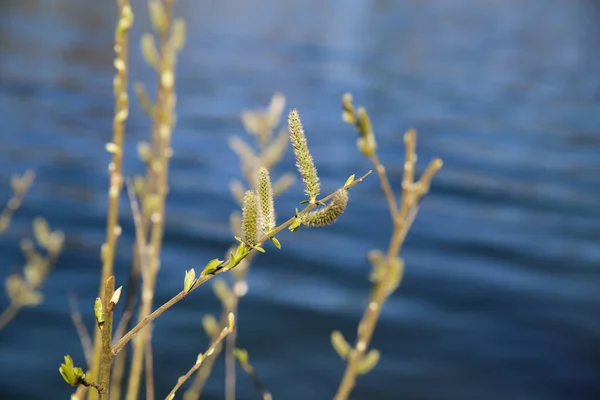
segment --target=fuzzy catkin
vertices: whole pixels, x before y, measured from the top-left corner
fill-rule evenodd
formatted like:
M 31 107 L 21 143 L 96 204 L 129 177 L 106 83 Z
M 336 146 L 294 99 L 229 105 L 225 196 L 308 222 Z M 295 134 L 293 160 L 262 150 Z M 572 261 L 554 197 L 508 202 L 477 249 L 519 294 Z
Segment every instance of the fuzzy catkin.
M 348 201 L 348 190 L 339 189 L 335 194 L 332 200 L 326 205 L 314 211 L 312 211 L 303 216 L 301 220 L 303 225 L 310 227 L 319 227 L 333 224 L 343 213 L 345 211 Z
M 290 139 L 295 155 L 297 168 L 302 178 L 306 193 L 313 203 L 319 194 L 320 190 L 320 184 L 313 158 L 309 150 L 303 127 L 297 110 L 293 108 L 288 117 L 288 123 L 290 134 Z
M 276 227 L 276 223 L 273 196 L 273 192 L 269 172 L 265 167 L 261 167 L 258 172 L 257 193 L 258 197 L 260 217 L 262 233 L 267 233 Z
M 257 197 L 254 191 L 250 190 L 245 192 L 244 197 L 242 213 L 242 221 L 241 226 L 243 235 L 242 239 L 248 246 L 252 247 L 257 244 L 258 230 L 258 210 Z

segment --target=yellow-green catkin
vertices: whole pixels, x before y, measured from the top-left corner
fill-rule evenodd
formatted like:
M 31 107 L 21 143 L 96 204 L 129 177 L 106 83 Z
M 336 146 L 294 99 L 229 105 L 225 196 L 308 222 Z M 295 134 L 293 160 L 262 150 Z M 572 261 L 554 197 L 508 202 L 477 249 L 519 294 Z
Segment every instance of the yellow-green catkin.
M 315 165 L 311 154 L 310 153 L 302 124 L 297 110 L 293 109 L 289 114 L 288 121 L 291 142 L 295 155 L 297 168 L 302 178 L 305 188 L 305 192 L 309 197 L 311 202 L 315 202 L 320 190 L 320 184 Z
M 243 240 L 248 246 L 252 247 L 257 244 L 258 230 L 258 210 L 257 197 L 254 191 L 249 190 L 245 192 L 242 213 L 242 228 Z
M 261 167 L 258 172 L 257 193 L 260 207 L 259 207 L 261 223 L 262 233 L 267 233 L 276 227 L 276 220 L 274 207 L 273 194 L 269 171 L 265 168 Z
M 314 211 L 309 212 L 301 218 L 302 224 L 308 227 L 319 227 L 333 224 L 343 213 L 345 211 L 348 201 L 348 191 L 340 188 L 335 194 L 332 200 L 326 205 Z

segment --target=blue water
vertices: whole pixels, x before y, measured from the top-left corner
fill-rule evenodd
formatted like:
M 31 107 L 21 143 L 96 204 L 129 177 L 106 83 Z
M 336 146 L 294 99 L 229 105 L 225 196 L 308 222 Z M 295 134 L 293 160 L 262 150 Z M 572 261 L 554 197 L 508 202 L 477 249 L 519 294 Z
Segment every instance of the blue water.
M 407 269 L 403 284 L 386 305 L 372 344 L 383 353 L 374 372 L 359 379 L 352 399 L 599 399 L 600 387 L 600 5 L 593 0 L 317 1 L 179 1 L 178 13 L 187 17 L 189 37 L 178 69 L 178 123 L 173 139 L 174 152 L 165 244 L 155 303 L 162 303 L 181 289 L 184 270 L 222 255 L 231 241 L 227 219 L 236 206 L 228 190 L 228 180 L 240 176 L 238 162 L 226 143 L 229 136 L 244 134 L 238 115 L 243 108 L 266 105 L 273 91 L 286 92 L 289 107 L 299 108 L 325 191 L 332 191 L 350 175 L 363 173 L 372 166 L 356 152 L 353 130 L 340 121 L 340 95 L 348 90 L 369 109 L 378 135 L 380 155 L 398 189 L 403 159 L 402 132 L 411 125 L 419 129 L 419 170 L 435 155 L 445 160 L 403 249 Z M 0 238 L 1 279 L 24 264 L 17 242 L 31 233 L 30 220 L 39 214 L 67 235 L 66 248 L 44 289 L 44 305 L 22 311 L 0 335 L 0 399 L 65 399 L 71 393 L 56 371 L 65 352 L 83 363 L 82 349 L 69 317 L 68 292 L 76 293 L 92 329 L 91 307 L 98 287 L 100 245 L 104 239 L 108 154 L 103 147 L 112 137 L 112 39 L 116 12 L 113 2 L 52 0 L 2 0 L 0 10 L 0 200 L 9 198 L 8 176 L 33 167 L 39 174 L 30 195 L 15 217 L 10 231 Z M 259 256 L 249 277 L 250 289 L 240 308 L 239 345 L 249 350 L 255 370 L 277 399 L 332 398 L 345 366 L 329 346 L 329 333 L 336 328 L 352 339 L 369 291 L 367 251 L 386 247 L 391 228 L 378 181 L 374 175 L 353 190 L 347 213 L 334 227 L 280 235 L 284 250 Z M 204 314 L 221 312 L 209 287 L 197 291 L 156 321 L 154 332 L 157 398 L 162 398 L 208 345 L 200 323 Z M 129 176 L 143 170 L 134 153 L 138 141 L 148 139 L 148 120 L 134 103 L 128 125 L 125 171 Z M 133 227 L 125 198 L 122 211 L 123 234 L 116 260 L 117 282 L 125 282 L 130 267 Z M 131 78 L 152 84 L 153 76 L 132 44 Z M 224 376 L 222 360 L 207 384 L 205 399 L 222 399 Z M 288 216 L 303 195 L 299 184 L 277 201 L 280 216 Z M 149 28 L 144 2 L 135 1 L 134 42 Z M 250 380 L 239 372 L 238 399 L 258 399 Z M 294 169 L 290 151 L 274 175 Z

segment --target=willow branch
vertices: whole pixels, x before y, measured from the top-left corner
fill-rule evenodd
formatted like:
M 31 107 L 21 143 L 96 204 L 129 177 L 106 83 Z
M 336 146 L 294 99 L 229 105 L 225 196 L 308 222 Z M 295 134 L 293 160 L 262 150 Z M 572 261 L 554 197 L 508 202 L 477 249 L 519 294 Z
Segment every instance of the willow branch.
M 99 292 L 99 297 L 104 299 L 104 284 L 113 273 L 117 240 L 121 230 L 118 224 L 119 200 L 123 182 L 122 170 L 123 162 L 125 125 L 129 112 L 129 99 L 127 91 L 128 85 L 128 55 L 129 39 L 128 34 L 133 22 L 133 14 L 129 0 L 118 0 L 119 19 L 115 33 L 115 58 L 114 65 L 117 71 L 113 82 L 114 90 L 115 112 L 113 122 L 113 141 L 107 145 L 107 149 L 112 153 L 113 159 L 109 166 L 109 181 L 108 210 L 106 230 L 106 241 L 102 247 L 102 268 Z M 90 379 L 96 380 L 102 352 L 102 340 L 101 335 L 97 330 L 94 337 L 94 360 L 91 366 Z M 95 399 L 95 393 L 91 392 L 91 399 Z
M 214 364 L 220 353 L 223 346 L 216 346 L 214 352 L 204 360 L 202 367 L 198 372 L 196 377 L 193 383 L 183 396 L 184 400 L 195 400 L 199 399 L 205 384 Z M 211 337 L 211 341 L 215 341 L 223 328 L 227 327 L 228 323 L 228 312 L 224 307 L 219 324 L 220 329 Z M 204 373 L 205 370 L 208 373 Z
M 153 321 L 164 312 L 183 299 L 191 292 L 217 275 L 230 270 L 228 267 L 231 261 L 231 257 L 223 263 L 220 269 L 211 274 L 201 276 L 194 285 L 188 292 L 182 291 L 169 300 L 150 314 L 145 317 L 134 327 L 119 340 L 113 347 L 112 354 L 115 355 L 141 330 Z M 257 242 L 261 244 L 275 236 L 295 222 L 297 217 L 294 216 L 273 230 L 261 237 Z M 369 171 L 365 175 L 342 187 L 341 189 L 348 189 L 362 182 L 373 171 Z M 313 204 L 308 204 L 299 214 L 300 217 L 313 209 L 317 205 Z M 336 191 L 318 201 L 318 203 L 324 203 L 334 197 L 337 192 Z M 249 254 L 256 250 L 250 249 Z
M 419 201 L 428 191 L 432 177 L 442 166 L 441 160 L 436 159 L 431 162 L 419 182 L 414 183 L 414 168 L 416 161 L 416 134 L 415 130 L 409 130 L 405 135 L 406 156 L 402 186 L 403 190 L 402 202 L 399 213 L 390 212 L 394 225 L 393 231 L 386 255 L 384 274 L 380 281 L 375 284 L 370 298 L 359 325 L 358 333 L 355 345 L 349 355 L 346 369 L 334 400 L 346 400 L 354 387 L 359 364 L 364 357 L 368 348 L 382 309 L 390 293 L 386 284 L 391 280 L 394 265 L 409 230 L 417 214 Z M 382 182 L 382 187 L 390 185 L 386 178 Z M 371 159 L 375 164 L 377 159 L 375 154 Z
M 165 400 L 171 400 L 174 398 L 175 394 L 180 387 L 189 379 L 194 372 L 200 368 L 202 364 L 206 357 L 212 355 L 216 348 L 223 340 L 226 336 L 232 333 L 234 326 L 230 325 L 222 330 L 220 334 L 217 338 L 209 347 L 205 353 L 199 355 L 195 364 L 191 367 L 187 373 L 179 378 L 176 384 L 169 394 L 166 396 Z

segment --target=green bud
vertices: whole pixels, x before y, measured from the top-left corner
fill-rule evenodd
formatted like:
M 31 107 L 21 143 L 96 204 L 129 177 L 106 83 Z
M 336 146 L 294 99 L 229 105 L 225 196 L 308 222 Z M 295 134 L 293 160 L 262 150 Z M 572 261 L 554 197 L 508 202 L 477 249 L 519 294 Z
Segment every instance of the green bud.
M 334 349 L 337 353 L 343 360 L 347 359 L 351 351 L 351 347 L 349 343 L 345 339 L 343 335 L 340 331 L 336 330 L 331 333 L 331 342 Z
M 404 273 L 404 261 L 400 258 L 396 258 L 391 266 L 390 272 L 388 276 L 388 281 L 384 284 L 386 284 L 386 292 L 388 296 L 396 290 L 400 284 Z
M 99 296 L 95 301 L 94 306 L 94 312 L 96 319 L 98 327 L 102 327 L 105 321 L 105 315 L 103 306 L 103 302 Z
M 181 18 L 176 18 L 173 23 L 171 41 L 173 47 L 176 51 L 180 51 L 183 47 L 185 43 L 186 37 L 186 26 L 185 21 Z
M 276 237 L 273 237 L 269 240 L 271 240 L 277 249 L 281 249 L 281 245 L 279 241 Z
M 300 218 L 296 218 L 294 222 L 290 225 L 288 229 L 292 232 L 294 232 L 299 228 L 302 223 L 302 221 Z
M 184 283 L 184 292 L 187 293 L 191 290 L 196 281 L 196 274 L 194 268 L 193 268 L 188 271 L 185 272 Z
M 377 364 L 380 358 L 380 353 L 377 349 L 373 349 L 368 352 L 358 364 L 356 372 L 360 375 L 366 374 L 372 370 Z
M 316 168 L 311 154 L 308 145 L 302 124 L 297 110 L 293 109 L 289 114 L 288 121 L 291 143 L 295 154 L 296 162 L 296 166 L 303 180 L 305 191 L 311 202 L 315 202 L 320 190 L 320 184 Z
M 153 35 L 149 33 L 145 33 L 141 39 L 141 48 L 143 57 L 147 64 L 157 69 L 159 65 L 159 57 L 155 42 Z
M 235 316 L 233 312 L 229 312 L 228 317 L 228 329 L 232 332 L 235 327 Z
M 345 183 L 344 186 L 345 187 L 349 185 L 354 182 L 355 176 L 355 174 L 354 174 L 350 176 Z
M 353 103 L 353 96 L 349 93 L 345 93 L 342 97 L 342 120 L 353 125 L 357 124 L 356 114 Z
M 162 1 L 158 0 L 150 0 L 148 4 L 149 8 L 150 19 L 154 29 L 159 33 L 163 33 L 167 30 L 168 24 L 167 15 Z

